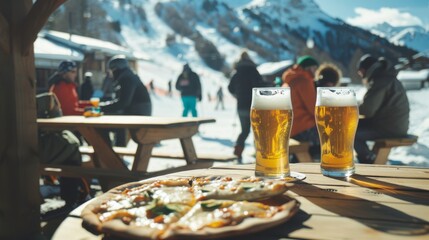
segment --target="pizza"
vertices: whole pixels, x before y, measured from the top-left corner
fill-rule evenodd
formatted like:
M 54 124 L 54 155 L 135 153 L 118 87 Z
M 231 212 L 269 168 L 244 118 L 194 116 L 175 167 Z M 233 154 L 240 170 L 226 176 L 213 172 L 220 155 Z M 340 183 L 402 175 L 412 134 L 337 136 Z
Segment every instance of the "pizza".
M 287 220 L 297 211 L 299 204 L 296 200 L 291 199 L 284 194 L 288 189 L 286 182 L 279 180 L 266 180 L 259 178 L 251 177 L 236 179 L 229 177 L 190 177 L 188 178 L 180 178 L 164 179 L 136 182 L 117 187 L 99 197 L 86 206 L 82 211 L 83 227 L 94 233 L 133 239 L 181 239 L 196 238 L 204 239 L 235 235 L 257 231 L 279 224 Z

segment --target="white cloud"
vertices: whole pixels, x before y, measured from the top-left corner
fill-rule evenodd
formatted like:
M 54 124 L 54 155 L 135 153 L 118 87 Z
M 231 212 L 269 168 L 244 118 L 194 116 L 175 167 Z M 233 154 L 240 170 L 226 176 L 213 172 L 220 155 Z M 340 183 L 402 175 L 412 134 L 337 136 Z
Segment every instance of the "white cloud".
M 393 8 L 381 8 L 377 10 L 368 9 L 359 7 L 355 9 L 355 12 L 358 16 L 351 18 L 347 18 L 346 21 L 349 24 L 361 27 L 366 28 L 372 27 L 378 24 L 386 22 L 393 26 L 403 26 L 418 25 L 422 26 L 423 24 L 421 20 L 418 17 L 414 16 L 407 12 L 400 12 L 400 10 Z

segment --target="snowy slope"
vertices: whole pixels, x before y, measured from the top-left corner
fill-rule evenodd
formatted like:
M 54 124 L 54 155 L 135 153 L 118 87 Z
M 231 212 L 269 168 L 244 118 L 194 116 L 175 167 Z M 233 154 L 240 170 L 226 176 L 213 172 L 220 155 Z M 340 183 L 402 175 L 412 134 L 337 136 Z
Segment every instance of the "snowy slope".
M 202 87 L 204 92 L 212 94 L 217 90 L 219 85 L 225 85 L 225 78 L 222 73 L 212 70 L 205 65 L 194 49 L 194 43 L 186 38 L 177 39 L 177 43 L 170 47 L 166 46 L 165 40 L 167 35 L 173 33 L 170 27 L 163 21 L 159 18 L 155 12 L 155 6 L 159 1 L 148 0 L 146 1 L 134 1 L 143 7 L 146 14 L 147 21 L 152 26 L 156 26 L 156 30 L 152 28 L 149 32 L 145 32 L 135 27 L 136 23 L 131 21 L 132 17 L 128 13 L 127 8 L 119 8 L 115 1 L 103 1 L 104 8 L 110 16 L 115 17 L 125 15 L 128 17 L 121 17 L 122 35 L 125 41 L 134 51 L 144 53 L 152 58 L 148 61 L 144 61 L 139 64 L 139 74 L 145 84 L 154 79 L 154 84 L 157 88 L 166 89 L 170 80 L 174 83 L 181 71 L 184 64 L 189 63 L 193 70 L 199 74 L 202 81 Z M 235 45 L 235 52 L 239 52 L 241 48 Z

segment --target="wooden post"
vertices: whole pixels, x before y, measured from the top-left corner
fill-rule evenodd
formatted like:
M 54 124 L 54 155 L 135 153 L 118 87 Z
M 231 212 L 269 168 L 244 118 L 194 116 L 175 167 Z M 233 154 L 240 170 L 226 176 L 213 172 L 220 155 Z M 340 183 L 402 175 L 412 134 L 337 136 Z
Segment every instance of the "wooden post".
M 0 239 L 23 239 L 38 234 L 40 227 L 40 199 L 38 177 L 37 139 L 37 132 L 35 104 L 34 54 L 26 56 L 21 55 L 20 37 L 17 26 L 22 20 L 30 7 L 23 1 L 2 1 L 0 8 L 3 17 L 2 36 L 4 45 L 0 48 L 0 90 L 1 94 L 0 125 L 1 131 L 0 142 L 1 149 L 0 168 L 0 188 L 3 192 L 0 201 Z
M 0 199 L 0 239 L 35 239 L 40 233 L 40 204 L 39 181 L 39 160 L 38 156 L 35 90 L 36 85 L 34 59 L 33 43 L 50 14 L 65 1 L 48 0 L 38 1 L 33 5 L 33 0 L 15 0 L 13 1 L 0 1 L 0 142 L 0 188 L 2 192 Z

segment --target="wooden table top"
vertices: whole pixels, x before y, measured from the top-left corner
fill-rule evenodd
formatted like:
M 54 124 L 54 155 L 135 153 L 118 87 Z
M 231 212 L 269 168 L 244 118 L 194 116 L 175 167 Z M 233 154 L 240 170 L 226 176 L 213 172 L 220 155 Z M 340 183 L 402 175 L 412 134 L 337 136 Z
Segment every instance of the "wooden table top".
M 377 165 L 357 165 L 355 175 L 348 179 L 338 179 L 321 176 L 319 163 L 299 163 L 291 165 L 291 170 L 307 175 L 305 180 L 295 182 L 288 194 L 296 198 L 301 204 L 299 212 L 287 222 L 281 225 L 255 234 L 243 236 L 239 239 L 280 239 L 284 238 L 301 239 L 429 239 L 429 169 L 408 167 Z M 102 236 L 94 236 L 81 227 L 80 211 L 84 208 L 84 204 L 70 213 L 69 217 L 60 226 L 53 237 L 54 240 L 65 239 L 102 239 Z M 228 165 L 174 173 L 164 177 L 220 175 L 233 176 L 254 176 L 254 164 L 250 165 Z
M 73 127 L 86 126 L 104 128 L 121 128 L 125 127 L 130 128 L 142 128 L 161 127 L 166 128 L 178 126 L 183 126 L 215 122 L 215 119 L 211 118 L 187 118 L 179 117 L 175 118 L 169 117 L 135 116 L 117 115 L 105 115 L 98 117 L 70 116 L 64 116 L 55 118 L 43 119 L 37 119 L 38 127 Z

